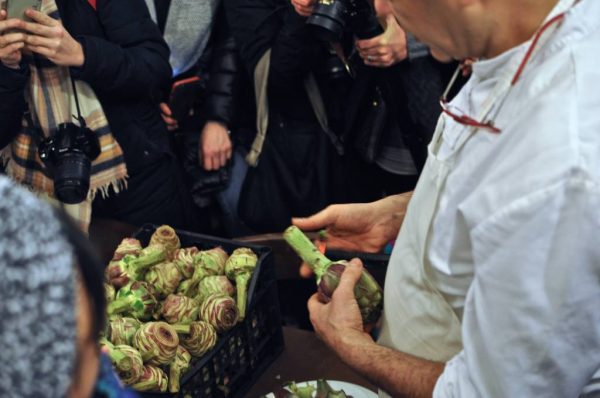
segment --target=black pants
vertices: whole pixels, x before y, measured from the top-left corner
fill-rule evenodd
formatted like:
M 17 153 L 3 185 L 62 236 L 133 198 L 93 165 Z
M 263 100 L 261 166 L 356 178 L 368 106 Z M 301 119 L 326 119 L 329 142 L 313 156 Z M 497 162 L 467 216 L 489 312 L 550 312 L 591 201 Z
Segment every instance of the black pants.
M 92 217 L 112 219 L 138 226 L 148 223 L 161 225 L 166 224 L 179 229 L 197 231 L 199 222 L 183 179 L 181 170 L 176 159 L 171 156 L 165 155 L 162 159 L 134 173 L 130 173 L 127 183 L 128 188 L 116 194 L 111 188 L 109 198 L 102 198 L 99 192 L 93 203 Z

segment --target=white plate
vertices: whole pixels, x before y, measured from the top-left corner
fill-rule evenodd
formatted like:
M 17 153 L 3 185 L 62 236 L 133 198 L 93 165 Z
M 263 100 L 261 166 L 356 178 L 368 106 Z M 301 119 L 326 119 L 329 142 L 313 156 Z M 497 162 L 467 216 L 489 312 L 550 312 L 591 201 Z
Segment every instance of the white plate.
M 379 396 L 377 394 L 366 388 L 358 385 L 346 382 L 340 381 L 330 380 L 326 380 L 332 388 L 337 391 L 342 390 L 348 395 L 352 396 L 354 398 L 376 398 Z M 306 385 L 309 383 L 316 388 L 316 380 L 307 382 L 295 383 L 301 387 Z M 274 393 L 267 394 L 267 398 L 274 398 Z

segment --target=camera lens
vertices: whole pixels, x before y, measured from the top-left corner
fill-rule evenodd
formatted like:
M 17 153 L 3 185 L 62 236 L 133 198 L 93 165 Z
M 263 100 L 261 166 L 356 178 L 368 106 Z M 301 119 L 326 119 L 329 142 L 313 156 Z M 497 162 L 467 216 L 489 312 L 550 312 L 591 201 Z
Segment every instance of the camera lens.
M 76 204 L 80 203 L 86 199 L 88 194 L 90 182 L 91 162 L 87 156 L 80 152 L 75 151 L 68 152 L 57 158 L 54 171 L 54 188 L 56 198 L 62 202 L 68 204 Z
M 346 15 L 346 8 L 342 1 L 324 2 L 325 1 L 317 3 L 312 14 L 307 20 L 307 24 L 316 38 L 323 41 L 332 42 L 338 42 L 343 35 L 346 24 L 345 13 Z

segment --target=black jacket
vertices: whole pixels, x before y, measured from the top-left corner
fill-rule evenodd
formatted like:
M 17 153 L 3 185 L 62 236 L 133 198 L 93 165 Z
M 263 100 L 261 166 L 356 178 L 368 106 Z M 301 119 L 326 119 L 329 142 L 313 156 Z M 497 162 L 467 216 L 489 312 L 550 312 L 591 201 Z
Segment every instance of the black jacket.
M 85 54 L 85 64 L 79 68 L 71 68 L 73 78 L 85 81 L 93 88 L 103 108 L 114 136 L 123 149 L 129 174 L 157 161 L 170 151 L 168 133 L 158 110 L 159 94 L 168 88 L 171 76 L 171 68 L 169 64 L 169 50 L 158 29 L 152 20 L 143 0 L 97 0 L 97 11 L 92 8 L 86 0 L 56 0 L 63 24 L 73 37 L 81 43 Z M 27 69 L 16 72 L 3 67 L 0 71 L 0 145 L 10 142 L 17 132 L 25 106 L 23 90 L 27 81 Z

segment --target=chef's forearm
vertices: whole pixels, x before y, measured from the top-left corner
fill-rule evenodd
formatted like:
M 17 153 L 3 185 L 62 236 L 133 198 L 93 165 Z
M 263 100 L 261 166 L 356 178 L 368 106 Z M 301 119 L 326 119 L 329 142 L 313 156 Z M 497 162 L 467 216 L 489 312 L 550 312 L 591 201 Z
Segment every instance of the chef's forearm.
M 378 345 L 369 338 L 350 334 L 345 337 L 341 337 L 338 345 L 335 349 L 343 361 L 374 384 L 394 397 L 431 397 L 437 380 L 443 372 L 445 364 L 421 359 Z

